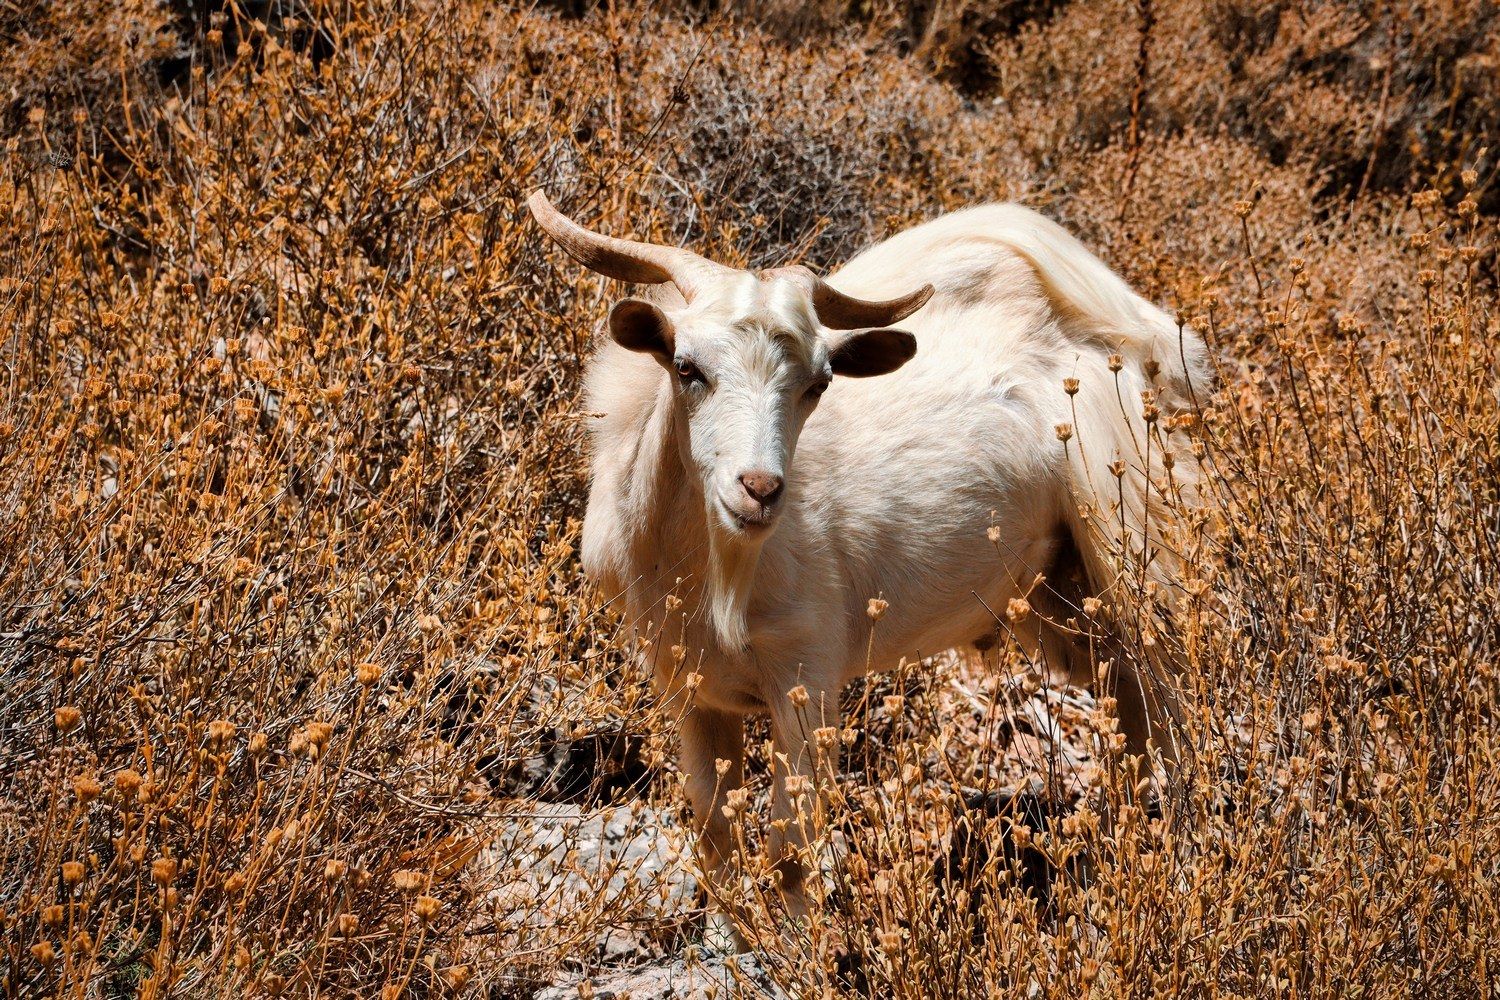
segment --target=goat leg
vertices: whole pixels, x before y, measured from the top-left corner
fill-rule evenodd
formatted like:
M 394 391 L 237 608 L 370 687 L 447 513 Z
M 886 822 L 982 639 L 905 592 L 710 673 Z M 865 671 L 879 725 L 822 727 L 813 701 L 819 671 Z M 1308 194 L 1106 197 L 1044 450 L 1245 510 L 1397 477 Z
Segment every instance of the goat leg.
M 780 889 L 789 915 L 795 919 L 809 915 L 807 876 L 812 863 L 808 851 L 825 819 L 823 791 L 836 776 L 839 716 L 837 688 L 833 685 L 819 686 L 801 685 L 768 700 L 770 706 L 774 755 L 771 830 L 768 838 L 769 856 L 780 877 Z
M 731 794 L 743 785 L 744 729 L 743 716 L 695 705 L 686 712 L 681 729 L 681 768 L 686 777 L 686 793 L 693 816 L 692 825 L 697 837 L 697 854 L 712 906 L 707 937 L 713 946 L 726 946 L 737 952 L 747 948 L 730 915 L 721 908 L 733 896 L 738 869 L 731 816 L 724 811 Z

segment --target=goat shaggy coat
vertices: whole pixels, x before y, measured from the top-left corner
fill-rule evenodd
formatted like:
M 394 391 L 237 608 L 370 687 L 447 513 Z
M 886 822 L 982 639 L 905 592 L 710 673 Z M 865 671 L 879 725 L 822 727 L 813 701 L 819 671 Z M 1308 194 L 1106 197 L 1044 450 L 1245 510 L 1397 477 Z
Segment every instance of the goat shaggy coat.
M 757 274 L 715 266 L 674 248 L 661 271 L 623 270 L 596 256 L 629 244 L 569 251 L 600 271 L 660 285 L 652 303 L 620 308 L 587 376 L 588 408 L 601 414 L 594 428 L 592 478 L 582 549 L 585 571 L 623 607 L 662 688 L 684 706 L 683 764 L 706 868 L 723 876 L 731 845 L 729 795 L 741 782 L 744 715 L 769 712 L 777 754 L 773 818 L 793 820 L 808 786 L 835 768 L 839 690 L 850 678 L 909 659 L 971 644 L 1003 627 L 992 611 L 1025 594 L 1037 611 L 1015 633 L 1034 655 L 1082 684 L 1095 681 L 1096 655 L 1057 623 L 1076 615 L 1084 597 L 1109 591 L 1126 560 L 1170 586 L 1173 560 L 1162 535 L 1161 480 L 1181 490 L 1189 462 L 1163 467 L 1164 433 L 1150 420 L 1184 406 L 1206 382 L 1206 355 L 1200 339 L 1144 300 L 1060 226 L 1018 205 L 971 208 L 911 229 L 867 250 L 823 283 L 797 268 Z M 881 302 L 926 284 L 932 292 L 902 299 L 900 329 L 872 332 L 915 339 L 914 357 L 847 360 L 863 331 L 841 334 L 826 325 L 826 296 L 866 302 L 878 321 Z M 1163 744 L 1171 699 L 1138 676 L 1116 676 L 1121 727 L 1133 752 Z M 790 909 L 805 911 L 799 854 L 808 827 L 792 821 L 771 835 Z M 757 507 L 734 483 L 750 469 L 785 486 L 774 507 L 750 523 L 736 512 Z

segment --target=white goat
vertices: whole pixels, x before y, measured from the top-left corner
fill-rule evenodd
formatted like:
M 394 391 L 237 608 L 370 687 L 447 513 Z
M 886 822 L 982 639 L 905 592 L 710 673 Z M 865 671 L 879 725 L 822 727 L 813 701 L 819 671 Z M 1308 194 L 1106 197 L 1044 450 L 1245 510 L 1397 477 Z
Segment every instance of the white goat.
M 990 610 L 1026 593 L 1037 610 L 1022 641 L 1079 683 L 1092 683 L 1097 653 L 1050 624 L 1077 616 L 1086 596 L 1109 591 L 1121 564 L 1089 521 L 1105 521 L 1159 578 L 1171 562 L 1154 523 L 1164 430 L 1147 419 L 1180 403 L 1205 374 L 1201 340 L 1140 297 L 1060 226 L 1013 204 L 973 208 L 918 226 L 865 251 L 825 282 L 800 266 L 755 273 L 715 264 L 686 250 L 606 237 L 578 227 L 536 191 L 528 202 L 538 223 L 575 259 L 609 278 L 664 286 L 665 294 L 618 302 L 587 380 L 588 408 L 603 412 L 594 429 L 592 481 L 582 546 L 584 569 L 652 635 L 645 644 L 661 687 L 683 703 L 682 763 L 704 866 L 721 879 L 732 850 L 730 793 L 741 785 L 745 715 L 769 712 L 777 760 L 772 819 L 793 820 L 801 796 L 835 768 L 839 689 L 858 674 L 993 636 L 999 625 Z M 1145 753 L 1148 735 L 1167 754 L 1168 697 L 1117 666 L 1118 716 L 1131 753 Z M 805 912 L 802 823 L 773 824 L 771 846 L 790 911 Z M 882 617 L 869 604 L 877 597 L 888 603 Z

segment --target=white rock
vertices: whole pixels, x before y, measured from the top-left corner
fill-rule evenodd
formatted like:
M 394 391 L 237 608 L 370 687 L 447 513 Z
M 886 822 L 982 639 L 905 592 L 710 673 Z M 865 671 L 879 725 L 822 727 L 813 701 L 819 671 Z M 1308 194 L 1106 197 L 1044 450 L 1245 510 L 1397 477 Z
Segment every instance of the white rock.
M 631 1000 L 675 1000 L 730 996 L 741 983 L 754 984 L 756 995 L 777 998 L 788 996 L 774 985 L 753 955 L 708 957 L 698 960 L 679 958 L 637 968 L 613 971 L 589 977 L 572 977 L 537 994 L 536 1000 L 570 1000 L 579 996 L 579 985 L 586 978 L 591 986 L 596 1000 L 614 1000 L 628 995 Z

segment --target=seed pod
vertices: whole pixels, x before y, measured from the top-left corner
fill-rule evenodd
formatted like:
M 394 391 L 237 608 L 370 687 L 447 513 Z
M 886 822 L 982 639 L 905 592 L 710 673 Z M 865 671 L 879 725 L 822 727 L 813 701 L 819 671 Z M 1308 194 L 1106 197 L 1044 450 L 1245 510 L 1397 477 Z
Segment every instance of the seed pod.
M 101 793 L 102 787 L 96 779 L 88 775 L 80 775 L 74 778 L 73 785 L 75 795 L 81 803 L 86 805 Z
M 178 864 L 175 859 L 163 857 L 152 861 L 151 875 L 152 881 L 159 885 L 164 886 L 170 885 L 177 877 Z

